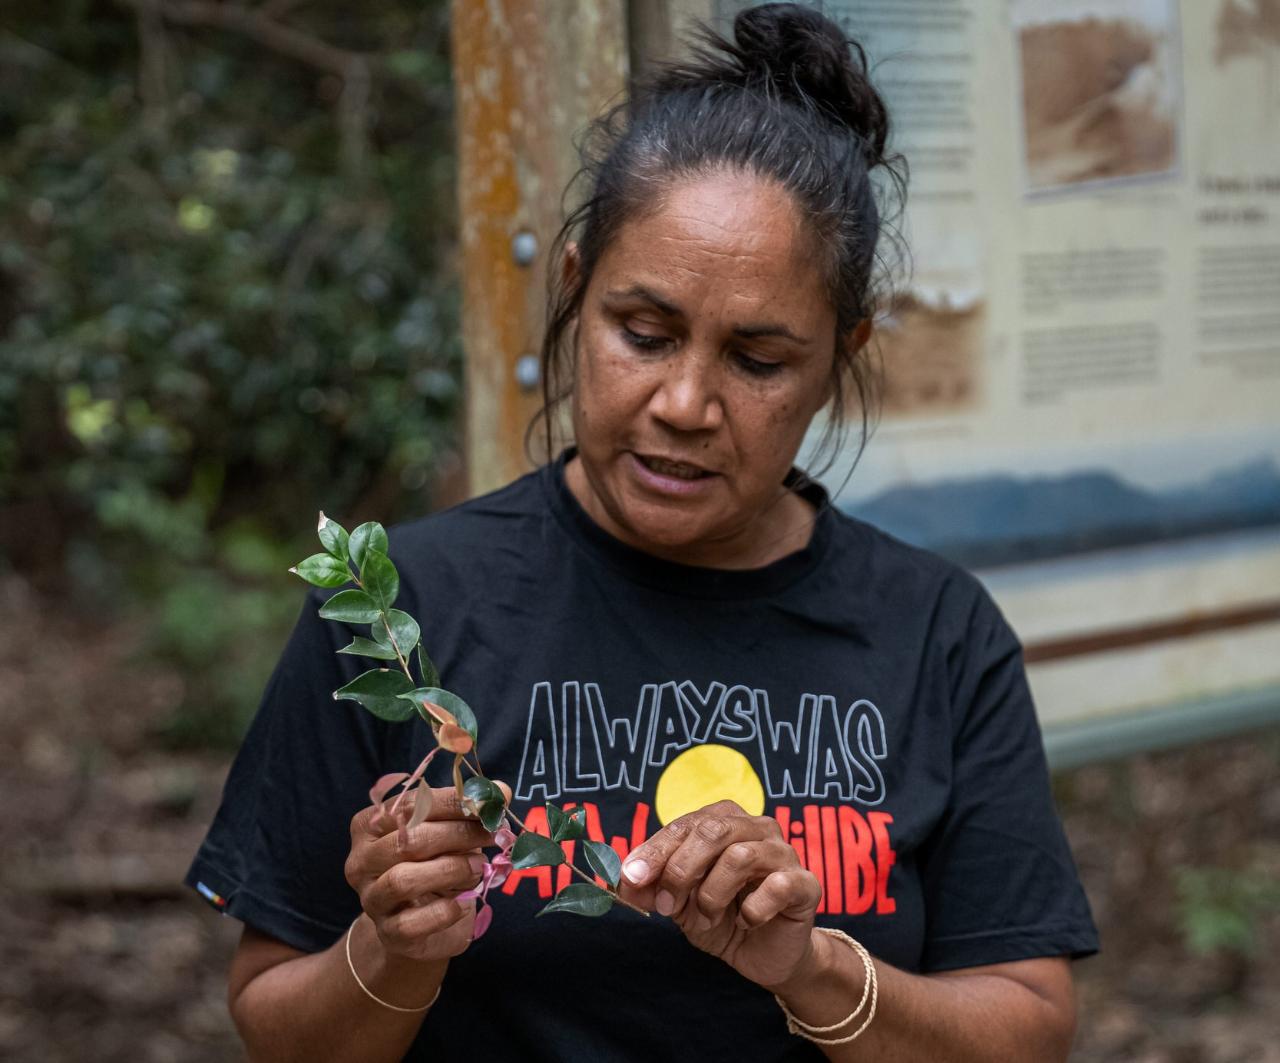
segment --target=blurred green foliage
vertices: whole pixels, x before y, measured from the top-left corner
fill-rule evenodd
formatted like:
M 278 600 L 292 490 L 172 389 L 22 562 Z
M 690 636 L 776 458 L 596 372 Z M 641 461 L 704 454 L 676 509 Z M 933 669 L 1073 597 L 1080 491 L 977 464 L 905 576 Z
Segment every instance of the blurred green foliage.
M 1176 877 L 1179 919 L 1184 940 L 1191 951 L 1202 955 L 1217 952 L 1232 953 L 1245 958 L 1254 955 L 1265 940 L 1261 924 L 1280 915 L 1280 884 L 1271 868 L 1247 867 L 1240 869 L 1218 867 L 1180 868 Z
M 66 574 L 68 591 L 148 616 L 152 649 L 185 669 L 189 694 L 171 722 L 172 737 L 197 742 L 234 740 L 253 704 L 302 598 L 286 569 L 312 532 L 319 507 L 354 524 L 367 517 L 389 522 L 426 510 L 430 486 L 451 463 L 459 401 L 452 116 L 444 0 L 392 0 L 376 5 L 272 0 L 219 4 L 19 0 L 6 4 L 0 28 L 0 564 Z M 250 12 L 257 21 L 227 21 L 227 12 Z

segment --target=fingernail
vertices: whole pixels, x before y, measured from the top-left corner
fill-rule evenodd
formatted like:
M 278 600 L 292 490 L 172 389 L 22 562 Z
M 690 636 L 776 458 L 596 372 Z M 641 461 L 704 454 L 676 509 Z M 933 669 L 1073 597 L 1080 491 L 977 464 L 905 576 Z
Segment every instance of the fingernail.
M 647 862 L 640 858 L 634 858 L 627 861 L 623 867 L 623 871 L 629 881 L 635 885 L 641 885 L 650 877 L 650 868 Z
M 469 865 L 473 873 L 479 874 L 483 872 L 486 860 L 481 855 L 470 855 L 468 858 Z
M 668 916 L 673 912 L 675 905 L 673 895 L 664 890 L 659 890 L 655 899 L 656 908 L 661 915 Z

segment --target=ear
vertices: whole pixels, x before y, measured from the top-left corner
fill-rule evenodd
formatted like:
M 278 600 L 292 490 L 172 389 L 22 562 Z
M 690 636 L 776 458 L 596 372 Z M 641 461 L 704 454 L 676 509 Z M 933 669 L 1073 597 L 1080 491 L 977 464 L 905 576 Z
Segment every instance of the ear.
M 872 319 L 868 317 L 860 320 L 850 333 L 850 344 L 853 351 L 859 350 L 867 344 L 872 334 Z

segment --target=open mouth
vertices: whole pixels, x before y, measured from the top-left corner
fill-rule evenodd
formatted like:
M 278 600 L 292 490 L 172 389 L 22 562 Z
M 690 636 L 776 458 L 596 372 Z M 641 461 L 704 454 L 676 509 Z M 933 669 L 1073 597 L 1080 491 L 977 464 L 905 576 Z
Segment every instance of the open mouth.
M 710 477 L 714 474 L 695 465 L 660 458 L 636 454 L 637 460 L 651 471 L 661 476 L 690 481 Z

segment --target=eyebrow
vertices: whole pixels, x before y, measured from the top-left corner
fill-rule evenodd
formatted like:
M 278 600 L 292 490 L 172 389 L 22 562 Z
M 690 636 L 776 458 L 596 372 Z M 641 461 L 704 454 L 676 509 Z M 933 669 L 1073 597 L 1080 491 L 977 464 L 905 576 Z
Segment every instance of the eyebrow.
M 608 299 L 638 298 L 650 303 L 665 315 L 675 317 L 683 317 L 683 313 L 678 306 L 661 297 L 645 286 L 637 284 L 624 289 L 611 289 L 604 292 Z M 767 338 L 774 337 L 787 339 L 800 345 L 808 345 L 811 341 L 796 334 L 785 325 L 778 323 L 764 323 L 756 325 L 735 327 L 733 331 L 736 336 L 746 339 Z

